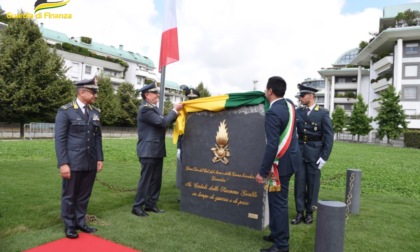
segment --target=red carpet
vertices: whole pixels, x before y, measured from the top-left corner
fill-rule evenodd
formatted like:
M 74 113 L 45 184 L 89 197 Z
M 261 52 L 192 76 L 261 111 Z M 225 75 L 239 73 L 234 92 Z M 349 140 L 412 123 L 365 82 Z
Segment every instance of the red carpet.
M 93 235 L 80 232 L 78 239 L 71 239 L 65 238 L 42 245 L 25 251 L 26 252 L 58 252 L 56 251 L 65 252 L 83 252 L 87 251 L 92 252 L 137 252 L 139 251 L 101 238 Z

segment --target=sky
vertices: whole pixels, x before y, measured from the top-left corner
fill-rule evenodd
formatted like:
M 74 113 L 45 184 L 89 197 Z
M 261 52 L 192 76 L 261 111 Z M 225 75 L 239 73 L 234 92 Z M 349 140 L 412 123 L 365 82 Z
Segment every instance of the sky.
M 177 22 L 180 60 L 166 67 L 166 80 L 194 87 L 201 83 L 214 95 L 252 91 L 256 82 L 256 90 L 264 91 L 268 78 L 272 76 L 282 76 L 287 83 L 286 97 L 293 98 L 297 92 L 297 84 L 308 78 L 320 79 L 319 70 L 330 67 L 344 53 L 358 46 L 361 41 L 367 41 L 377 32 L 384 7 L 413 2 L 420 2 L 420 0 L 304 0 L 289 1 L 269 0 L 177 0 Z M 70 0 L 66 6 L 47 10 L 52 13 L 72 13 L 72 19 L 36 19 L 37 24 L 43 23 L 44 27 L 61 32 L 71 37 L 89 36 L 96 42 L 117 47 L 122 44 L 125 50 L 141 54 L 153 60 L 156 68 L 158 68 L 163 20 L 162 14 L 164 0 Z M 16 13 L 21 9 L 25 12 L 34 13 L 35 0 L 1 0 L 0 5 L 6 12 Z

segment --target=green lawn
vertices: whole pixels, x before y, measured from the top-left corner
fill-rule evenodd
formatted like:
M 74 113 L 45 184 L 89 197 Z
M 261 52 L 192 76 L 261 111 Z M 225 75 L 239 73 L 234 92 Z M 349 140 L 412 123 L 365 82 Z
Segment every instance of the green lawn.
M 163 185 L 159 205 L 167 213 L 160 215 L 153 214 L 147 218 L 139 218 L 131 214 L 140 168 L 135 152 L 136 139 L 104 139 L 105 168 L 98 176 L 87 212 L 97 218 L 91 224 L 99 229 L 96 235 L 145 252 L 165 251 L 257 251 L 262 248 L 268 247 L 272 244 L 263 241 L 262 236 L 268 234 L 269 230 L 260 231 L 221 222 L 193 215 L 179 211 L 178 198 L 179 191 L 175 186 L 175 154 L 176 148 L 171 139 L 167 138 L 168 156 L 165 160 Z M 347 222 L 345 236 L 345 251 L 420 251 L 420 150 L 351 143 L 336 142 L 330 159 L 323 169 L 320 200 L 331 200 L 344 201 L 346 185 L 346 169 L 362 169 L 362 189 L 360 213 L 356 215 L 351 215 Z M 64 237 L 63 225 L 60 219 L 60 192 L 61 180 L 56 164 L 53 140 L 33 140 L 31 141 L 0 141 L 0 252 L 21 251 Z M 290 226 L 290 251 L 314 251 L 315 225 Z M 289 218 L 294 216 L 293 192 L 289 193 Z

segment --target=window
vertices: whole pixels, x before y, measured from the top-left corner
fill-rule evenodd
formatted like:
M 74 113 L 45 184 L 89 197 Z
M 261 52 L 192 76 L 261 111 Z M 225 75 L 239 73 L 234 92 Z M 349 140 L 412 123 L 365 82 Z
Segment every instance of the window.
M 91 74 L 92 67 L 87 65 L 85 67 L 85 74 Z
M 417 96 L 417 87 L 415 86 L 404 86 L 402 90 L 402 99 L 405 100 L 416 100 Z
M 338 78 L 338 83 L 345 83 L 346 81 L 346 79 L 344 78 Z
M 419 53 L 419 43 L 410 43 L 405 45 L 405 54 L 408 55 L 418 55 Z
M 78 74 L 79 72 L 79 63 L 73 62 L 72 63 L 71 72 L 74 73 Z
M 419 67 L 420 69 L 420 64 L 418 63 L 411 63 L 409 64 L 404 64 L 403 67 L 403 78 L 406 79 L 415 79 L 420 78 Z
M 345 110 L 349 111 L 353 109 L 353 105 L 351 104 L 344 104 L 344 110 Z

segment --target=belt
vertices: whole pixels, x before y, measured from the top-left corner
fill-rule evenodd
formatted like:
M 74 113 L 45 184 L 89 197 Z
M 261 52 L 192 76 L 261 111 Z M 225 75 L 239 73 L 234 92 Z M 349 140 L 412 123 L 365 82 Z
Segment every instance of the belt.
M 303 140 L 304 142 L 313 141 L 322 141 L 323 137 L 321 136 L 315 136 L 307 135 L 299 134 L 299 140 Z

